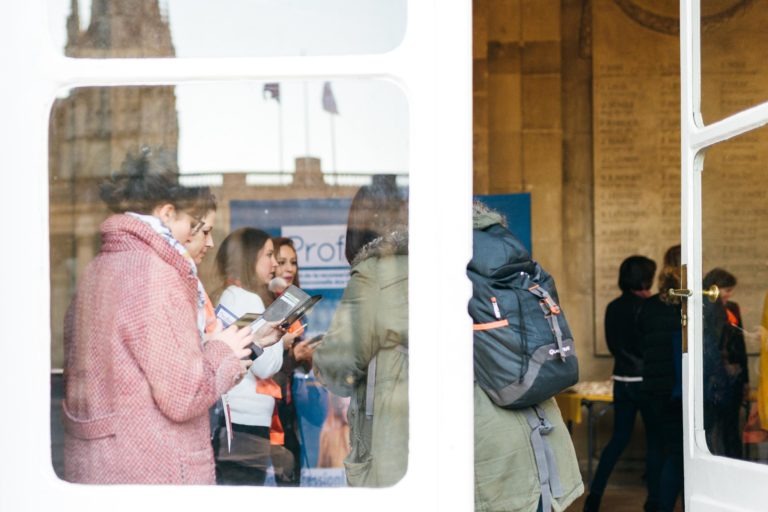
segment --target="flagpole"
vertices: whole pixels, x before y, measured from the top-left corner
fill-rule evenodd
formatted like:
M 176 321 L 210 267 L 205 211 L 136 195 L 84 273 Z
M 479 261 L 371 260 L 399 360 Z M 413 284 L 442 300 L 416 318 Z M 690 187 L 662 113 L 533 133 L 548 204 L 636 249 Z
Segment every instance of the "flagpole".
M 281 178 L 281 184 L 284 184 L 282 177 L 285 172 L 284 160 L 283 135 L 283 111 L 282 102 L 278 100 L 278 124 L 279 150 L 279 163 Z
M 334 177 L 335 184 L 338 185 L 338 171 L 336 159 L 336 146 L 335 125 L 334 116 L 338 115 L 338 109 L 336 103 L 331 87 L 330 82 L 326 81 L 323 86 L 322 102 L 323 108 L 329 115 L 331 141 L 332 163 L 332 170 Z
M 305 130 L 305 157 L 309 155 L 309 125 L 308 118 L 309 120 L 308 109 L 308 85 L 306 81 L 303 82 L 304 106 Z
M 335 184 L 338 185 L 338 172 L 336 160 L 336 148 L 335 127 L 334 114 L 329 113 L 330 123 L 330 128 L 332 151 L 332 166 L 335 179 Z
M 279 182 L 283 184 L 285 176 L 285 168 L 283 158 L 284 151 L 283 142 L 283 111 L 282 102 L 280 96 L 280 82 L 271 82 L 263 84 L 262 95 L 263 99 L 274 99 L 278 105 L 278 114 L 277 118 L 278 128 L 278 166 Z

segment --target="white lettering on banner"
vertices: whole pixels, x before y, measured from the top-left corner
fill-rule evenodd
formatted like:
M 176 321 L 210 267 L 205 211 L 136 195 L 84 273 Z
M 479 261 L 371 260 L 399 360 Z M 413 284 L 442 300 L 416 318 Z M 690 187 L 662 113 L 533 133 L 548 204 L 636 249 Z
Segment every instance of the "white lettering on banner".
M 345 256 L 346 225 L 322 225 L 318 226 L 282 226 L 282 236 L 292 238 L 297 254 L 298 265 L 301 271 L 302 286 L 306 286 L 304 282 L 305 270 L 316 268 L 336 268 L 349 266 Z
M 301 269 L 300 274 L 301 284 L 302 288 L 313 290 L 334 289 L 344 289 L 348 283 L 349 277 L 349 268 L 344 269 L 339 269 L 317 270 L 312 269 L 308 270 Z

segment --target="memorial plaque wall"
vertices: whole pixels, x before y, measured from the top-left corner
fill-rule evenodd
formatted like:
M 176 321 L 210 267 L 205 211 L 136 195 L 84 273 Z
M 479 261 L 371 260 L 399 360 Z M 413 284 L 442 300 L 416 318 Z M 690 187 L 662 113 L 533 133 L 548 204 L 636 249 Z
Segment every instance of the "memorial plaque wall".
M 669 12 L 658 12 L 658 4 L 651 1 L 593 0 L 593 121 L 595 233 L 595 353 L 608 354 L 604 338 L 603 319 L 606 305 L 620 293 L 617 284 L 619 263 L 632 253 L 648 256 L 661 266 L 664 250 L 680 241 L 680 197 L 679 44 Z M 759 177 L 766 172 L 768 137 L 749 133 L 720 151 L 713 150 L 705 161 L 704 212 L 704 272 L 716 265 L 724 266 L 739 277 L 738 303 L 759 304 L 759 308 L 747 308 L 744 324 L 753 325 L 758 322 L 768 281 L 760 276 L 760 283 L 754 282 L 754 257 L 768 254 L 768 237 L 762 235 L 756 240 L 746 232 L 756 233 L 747 225 L 760 225 L 766 211 L 765 202 L 768 180 Z M 744 2 L 733 1 L 712 7 L 721 11 L 704 12 L 708 23 L 702 32 L 703 111 L 708 123 L 768 99 L 768 71 L 758 49 L 768 48 L 768 31 L 759 29 L 768 21 L 768 1 Z M 716 17 L 728 7 L 734 8 L 728 16 Z M 762 190 L 754 191 L 756 181 L 766 182 Z M 739 211 L 739 222 L 729 215 Z M 768 278 L 768 264 L 762 271 Z M 632 3 L 634 10 L 624 8 Z

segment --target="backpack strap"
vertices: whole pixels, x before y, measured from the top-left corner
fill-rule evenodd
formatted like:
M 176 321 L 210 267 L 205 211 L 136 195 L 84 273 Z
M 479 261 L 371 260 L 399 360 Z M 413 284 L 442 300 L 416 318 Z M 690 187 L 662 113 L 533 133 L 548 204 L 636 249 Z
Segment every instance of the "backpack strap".
M 368 419 L 372 418 L 374 410 L 373 406 L 375 385 L 377 356 L 374 356 L 369 363 L 367 373 L 366 396 L 366 401 L 365 414 Z
M 365 413 L 367 418 L 369 419 L 373 417 L 374 409 L 374 396 L 376 376 L 376 368 L 377 356 L 374 356 L 369 363 L 367 372 L 366 395 L 366 402 Z M 408 348 L 400 344 L 393 348 L 407 356 L 408 354 Z
M 545 416 L 543 411 L 536 405 L 523 409 L 528 423 L 531 428 L 531 441 L 537 466 L 541 491 L 542 512 L 550 512 L 552 508 L 552 498 L 563 497 L 563 492 L 555 457 L 550 444 L 545 438 L 554 428 Z
M 550 294 L 539 285 L 534 285 L 527 289 L 540 299 L 539 303 L 552 332 L 555 336 L 559 354 L 561 360 L 565 360 L 565 355 L 563 349 L 563 336 L 556 317 L 561 313 L 561 309 L 553 299 Z

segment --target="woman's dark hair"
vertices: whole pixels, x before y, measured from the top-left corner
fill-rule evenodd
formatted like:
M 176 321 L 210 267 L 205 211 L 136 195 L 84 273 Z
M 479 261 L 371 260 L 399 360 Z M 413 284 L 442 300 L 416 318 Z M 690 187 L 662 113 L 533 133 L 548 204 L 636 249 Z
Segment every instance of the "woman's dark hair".
M 128 153 L 119 172 L 114 173 L 99 186 L 99 195 L 113 213 L 123 213 L 130 211 L 143 214 L 151 214 L 156 207 L 165 204 L 171 204 L 179 210 L 184 210 L 197 218 L 204 216 L 208 211 L 216 209 L 216 200 L 209 187 L 185 187 L 179 184 L 179 175 L 174 152 L 161 149 L 153 150 L 145 146 L 136 154 Z
M 713 284 L 720 288 L 728 288 L 735 287 L 737 283 L 737 278 L 731 273 L 721 268 L 714 268 L 707 273 L 703 280 L 703 286 L 705 289 L 710 288 Z
M 357 254 L 365 245 L 382 236 L 398 230 L 407 229 L 408 215 L 408 205 L 405 193 L 397 187 L 394 175 L 375 175 L 371 184 L 360 188 L 354 197 L 350 206 L 347 228 L 345 254 L 347 261 L 351 264 Z
M 287 237 L 274 237 L 273 240 L 274 248 L 276 257 L 278 257 L 280 252 L 280 248 L 284 246 L 289 246 L 296 254 L 297 252 L 292 239 Z M 294 277 L 293 284 L 298 287 L 300 287 L 299 281 L 298 264 L 297 265 L 297 272 Z
M 202 219 L 207 213 L 217 210 L 217 201 L 209 186 L 195 186 L 193 187 L 179 187 L 174 205 L 177 209 L 185 211 L 197 219 Z
M 272 300 L 267 288 L 268 283 L 262 283 L 258 280 L 255 269 L 255 263 L 260 252 L 270 238 L 269 234 L 256 228 L 244 227 L 231 232 L 221 243 L 215 259 L 215 264 L 219 280 L 219 287 L 213 296 L 218 297 L 229 285 L 234 284 L 259 295 L 267 306 Z
M 663 261 L 664 266 L 675 267 L 681 267 L 681 244 L 676 244 L 678 245 L 671 246 L 665 253 Z
M 620 265 L 618 283 L 619 288 L 624 292 L 649 290 L 652 285 L 657 266 L 654 261 L 644 256 L 638 255 L 633 255 L 625 259 Z
M 669 288 L 679 288 L 681 284 L 681 247 L 679 244 L 669 248 L 666 252 L 663 259 L 664 265 L 659 274 L 659 297 L 664 303 L 671 304 L 675 304 L 680 303 L 680 298 L 668 294 Z

